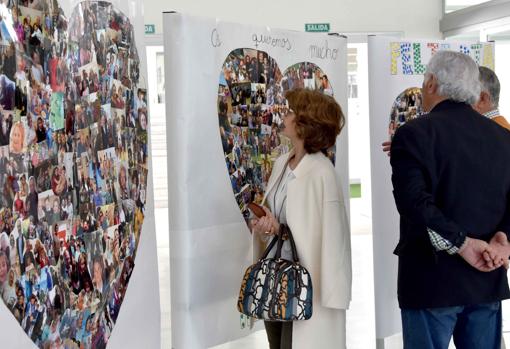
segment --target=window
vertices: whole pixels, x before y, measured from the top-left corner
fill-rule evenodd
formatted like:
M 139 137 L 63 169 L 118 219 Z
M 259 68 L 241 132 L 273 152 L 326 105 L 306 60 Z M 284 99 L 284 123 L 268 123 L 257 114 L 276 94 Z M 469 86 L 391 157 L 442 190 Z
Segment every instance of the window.
M 357 81 L 358 73 L 357 74 L 358 68 L 358 61 L 357 57 L 358 53 L 358 48 L 351 45 L 348 49 L 348 90 L 349 88 L 348 95 L 348 99 L 358 99 L 358 85 Z
M 445 13 L 448 13 L 466 8 L 472 6 L 487 2 L 487 0 L 444 0 L 445 8 L 444 7 Z
M 157 103 L 160 104 L 164 104 L 165 102 L 165 83 L 164 60 L 164 53 L 162 52 L 157 52 L 156 55 L 156 85 Z
M 370 177 L 369 134 L 369 114 L 368 107 L 369 103 L 368 92 L 368 45 L 365 43 L 348 43 L 348 50 L 348 120 L 349 142 L 349 163 L 350 181 L 351 185 L 359 185 L 363 182 L 367 183 Z M 368 194 L 363 191 L 363 195 Z
M 510 58 L 510 31 L 508 32 L 488 37 L 492 40 L 495 40 L 495 71 L 500 81 L 501 89 L 500 93 L 499 110 L 500 112 L 505 118 L 510 119 L 510 99 L 508 98 L 510 91 L 510 66 L 504 62 L 509 62 Z

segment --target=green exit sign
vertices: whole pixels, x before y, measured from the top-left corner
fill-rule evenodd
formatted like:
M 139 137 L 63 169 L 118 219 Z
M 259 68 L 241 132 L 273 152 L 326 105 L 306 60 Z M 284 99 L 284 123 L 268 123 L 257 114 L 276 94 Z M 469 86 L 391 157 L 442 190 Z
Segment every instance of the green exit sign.
M 329 32 L 330 30 L 330 24 L 328 23 L 312 23 L 308 24 L 305 24 L 305 28 L 306 32 Z
M 155 25 L 153 24 L 146 24 L 145 27 L 145 34 L 155 34 Z

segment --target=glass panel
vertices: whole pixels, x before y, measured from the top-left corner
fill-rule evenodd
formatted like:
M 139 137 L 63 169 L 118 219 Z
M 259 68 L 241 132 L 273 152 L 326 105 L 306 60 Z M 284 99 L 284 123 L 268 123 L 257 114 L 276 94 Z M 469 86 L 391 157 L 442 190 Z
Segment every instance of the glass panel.
M 358 60 L 357 58 L 358 54 L 358 49 L 351 45 L 348 49 L 348 99 L 358 99 Z
M 500 95 L 499 108 L 500 113 L 508 120 L 510 120 L 510 99 L 506 96 L 509 96 L 510 92 L 510 66 L 504 62 L 509 62 L 510 58 L 510 41 L 507 37 L 507 40 L 496 41 L 495 52 L 495 71 L 499 79 L 501 87 Z M 510 320 L 510 315 L 504 319 Z M 510 35 L 510 32 L 507 34 Z
M 445 2 L 445 13 L 449 13 L 458 10 L 471 6 L 477 5 L 485 2 L 489 2 L 486 0 L 444 0 Z
M 147 46 L 147 60 L 149 67 L 156 67 L 156 69 L 148 69 L 148 90 L 150 114 L 149 118 L 151 127 L 151 150 L 153 161 L 153 169 L 152 173 L 154 182 L 154 195 L 156 208 L 164 208 L 168 207 L 167 196 L 168 196 L 167 185 L 167 150 L 165 108 L 165 92 L 164 83 L 165 79 L 164 66 L 164 56 L 163 47 L 159 46 Z M 166 227 L 163 225 L 159 225 L 156 216 L 156 227 Z M 161 232 L 166 233 L 163 228 Z
M 159 104 L 163 104 L 165 100 L 165 84 L 164 61 L 164 52 L 160 52 L 156 54 L 156 80 L 157 86 L 156 84 L 157 102 Z
M 161 309 L 161 348 L 171 348 L 170 313 L 170 269 L 168 221 L 168 196 L 167 173 L 167 147 L 164 87 L 164 55 L 162 46 L 147 46 L 147 67 L 156 67 L 156 69 L 148 69 L 147 82 L 150 115 L 149 115 L 151 138 L 152 174 L 154 192 L 156 233 L 158 252 L 158 263 Z
M 351 184 L 357 185 L 361 184 L 362 195 L 366 194 L 364 188 L 363 183 L 369 174 L 369 156 L 368 107 L 369 103 L 368 96 L 368 58 L 367 44 L 348 44 L 348 119 L 349 141 L 349 164 L 350 180 Z

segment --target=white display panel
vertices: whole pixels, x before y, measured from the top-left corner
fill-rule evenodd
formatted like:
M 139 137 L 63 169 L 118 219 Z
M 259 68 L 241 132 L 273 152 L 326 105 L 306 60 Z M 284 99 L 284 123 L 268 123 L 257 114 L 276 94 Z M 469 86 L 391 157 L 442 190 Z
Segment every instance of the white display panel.
M 252 262 L 251 236 L 235 199 L 230 175 L 220 134 L 219 115 L 219 93 L 220 77 L 229 54 L 254 56 L 267 57 L 267 67 L 277 67 L 284 77 L 288 68 L 303 62 L 312 63 L 327 75 L 335 97 L 347 115 L 346 39 L 332 36 L 300 33 L 269 28 L 221 22 L 217 20 L 192 17 L 174 13 L 164 13 L 167 127 L 168 153 L 170 242 L 171 250 L 172 340 L 174 348 L 203 348 L 226 342 L 249 334 L 247 330 L 241 330 L 240 318 L 236 305 L 240 284 L 244 271 Z M 343 193 L 348 193 L 347 126 L 337 141 L 336 152 L 336 170 L 341 179 Z M 312 79 L 307 79 L 306 85 L 312 87 Z M 243 81 L 248 79 L 237 76 Z

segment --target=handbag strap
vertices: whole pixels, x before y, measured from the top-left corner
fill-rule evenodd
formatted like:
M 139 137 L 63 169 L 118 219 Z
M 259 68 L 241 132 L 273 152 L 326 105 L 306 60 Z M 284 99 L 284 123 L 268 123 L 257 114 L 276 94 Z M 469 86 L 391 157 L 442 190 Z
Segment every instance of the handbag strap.
M 279 233 L 277 234 L 278 238 L 278 242 L 276 251 L 275 255 L 275 259 L 280 259 L 281 257 L 281 252 L 284 241 L 282 231 L 283 233 L 282 228 L 283 224 L 281 224 L 280 227 Z
M 279 235 L 275 235 L 260 258 L 259 259 L 261 260 L 267 258 L 267 257 L 272 249 L 276 244 L 279 240 Z
M 281 254 L 281 249 L 283 245 L 284 239 L 283 239 L 285 234 L 286 234 L 291 246 L 292 258 L 295 263 L 299 263 L 299 259 L 296 246 L 290 229 L 287 225 L 282 223 L 281 225 L 280 223 L 280 230 L 278 236 L 278 244 L 275 258 L 280 258 Z
M 299 263 L 299 259 L 296 246 L 290 229 L 287 225 L 282 223 L 280 226 L 280 230 L 278 234 L 273 237 L 273 238 L 260 258 L 260 260 L 267 258 L 270 252 L 277 243 L 276 253 L 274 259 L 281 259 L 281 252 L 284 241 L 284 235 L 286 234 L 291 246 L 292 259 L 295 263 Z

